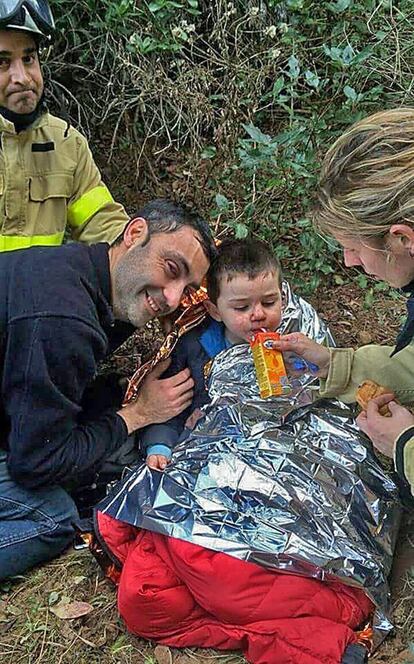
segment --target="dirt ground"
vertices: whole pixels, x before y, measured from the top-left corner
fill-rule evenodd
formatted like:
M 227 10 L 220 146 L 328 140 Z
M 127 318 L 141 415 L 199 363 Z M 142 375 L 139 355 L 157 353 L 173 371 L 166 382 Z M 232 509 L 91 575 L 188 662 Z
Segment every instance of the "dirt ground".
M 95 561 L 87 551 L 69 551 L 60 558 L 12 582 L 0 584 L 0 664 L 111 664 L 242 664 L 245 660 L 236 653 L 222 653 L 200 650 L 174 651 L 133 637 L 127 633 L 117 614 L 115 588 L 103 576 Z M 339 345 L 358 345 L 373 341 L 385 343 L 394 339 L 404 311 L 404 301 L 384 296 L 368 309 L 363 306 L 363 294 L 353 283 L 336 287 L 329 296 L 321 289 L 310 299 L 331 327 Z M 414 663 L 414 654 L 411 648 L 414 635 L 414 517 L 407 515 L 402 529 L 394 568 L 393 593 L 394 619 L 397 629 L 394 635 L 390 636 L 372 658 L 374 663 L 403 664 Z M 157 331 L 152 330 L 142 336 L 135 350 L 135 361 L 145 354 Z M 89 612 L 82 617 L 70 619 L 68 605 L 74 602 L 84 602 L 80 609 Z M 118 355 L 117 361 L 121 369 L 127 370 L 130 359 Z M 56 607 L 63 607 L 63 617 L 55 616 Z

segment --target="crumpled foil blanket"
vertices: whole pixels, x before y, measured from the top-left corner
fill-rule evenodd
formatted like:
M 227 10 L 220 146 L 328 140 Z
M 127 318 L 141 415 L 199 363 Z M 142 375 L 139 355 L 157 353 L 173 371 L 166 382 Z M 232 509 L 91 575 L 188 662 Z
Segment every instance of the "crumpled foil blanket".
M 337 401 L 317 399 L 318 381 L 310 375 L 291 376 L 292 391 L 290 395 L 262 400 L 259 396 L 250 348 L 246 345 L 239 345 L 219 354 L 214 361 L 209 380 L 210 405 L 203 408 L 204 416 L 174 450 L 172 462 L 163 473 L 151 470 L 145 465 L 135 468 L 97 508 L 124 522 L 187 541 L 274 569 L 323 579 L 329 576 L 364 589 L 377 606 L 374 622 L 374 646 L 393 628 L 388 618 L 389 602 L 388 577 L 398 530 L 401 510 L 396 485 L 381 467 L 368 441 L 355 426 L 353 410 Z M 329 332 L 310 305 L 293 294 L 286 284 L 284 290 L 286 303 L 281 331 L 302 331 L 318 340 L 332 342 Z

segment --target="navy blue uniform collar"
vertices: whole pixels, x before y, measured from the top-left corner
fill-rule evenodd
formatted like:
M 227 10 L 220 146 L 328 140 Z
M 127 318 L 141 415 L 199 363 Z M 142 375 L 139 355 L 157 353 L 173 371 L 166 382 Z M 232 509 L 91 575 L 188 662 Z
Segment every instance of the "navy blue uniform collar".
M 109 244 L 105 243 L 97 243 L 89 246 L 90 258 L 96 272 L 102 302 L 98 304 L 100 318 L 105 327 L 113 327 L 115 322 L 112 310 L 112 302 L 109 255 Z
M 97 273 L 100 286 L 103 295 L 109 304 L 111 304 L 111 286 L 109 262 L 109 243 L 99 243 L 90 245 L 89 248 L 91 259 Z
M 405 293 L 409 295 L 406 303 L 407 311 L 407 317 L 405 322 L 397 337 L 395 348 L 391 354 L 391 357 L 400 351 L 412 342 L 414 335 L 414 280 L 401 289 Z

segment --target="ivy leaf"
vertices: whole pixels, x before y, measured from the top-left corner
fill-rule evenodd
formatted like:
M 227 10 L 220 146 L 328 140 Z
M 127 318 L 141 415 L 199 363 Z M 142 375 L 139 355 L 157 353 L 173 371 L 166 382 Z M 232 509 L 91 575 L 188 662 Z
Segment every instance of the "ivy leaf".
M 358 53 L 353 55 L 352 62 L 353 65 L 362 63 L 363 62 L 369 58 L 372 54 L 372 49 L 371 47 L 367 47 Z
M 319 76 L 315 73 L 309 70 L 305 70 L 305 79 L 309 86 L 310 86 L 316 89 L 318 88 L 320 81 Z
M 229 201 L 226 196 L 225 196 L 221 194 L 216 194 L 215 198 L 215 202 L 218 208 L 223 211 L 223 210 L 227 210 L 229 207 Z
M 353 48 L 349 43 L 343 50 L 342 53 L 342 60 L 344 64 L 349 64 L 353 61 L 355 56 L 355 52 Z
M 300 73 L 299 61 L 293 54 L 288 58 L 288 63 L 289 71 L 287 72 L 289 77 L 293 80 L 297 79 Z
M 245 224 L 241 223 L 237 223 L 235 226 L 235 235 L 237 239 L 244 239 L 247 237 L 249 230 L 247 226 Z
M 332 11 L 336 13 L 340 13 L 344 11 L 350 7 L 352 2 L 352 0 L 337 0 L 336 3 L 332 3 L 328 4 L 328 8 Z
M 368 285 L 368 280 L 366 276 L 364 275 L 359 275 L 356 277 L 356 281 L 358 285 L 361 289 L 366 289 Z
M 356 101 L 358 96 L 355 90 L 355 89 L 348 85 L 345 85 L 343 89 L 345 96 L 353 102 L 355 102 Z
M 148 4 L 148 8 L 151 13 L 155 13 L 159 11 L 162 7 L 159 3 L 159 2 L 154 1 L 156 2 L 151 2 Z
M 355 52 L 352 46 L 348 45 L 343 49 L 336 47 L 329 47 L 325 45 L 323 47 L 324 51 L 331 59 L 331 60 L 340 64 L 343 66 L 348 66 L 353 60 L 355 56 Z
M 215 157 L 216 155 L 217 150 L 215 146 L 206 146 L 201 153 L 201 158 L 206 159 L 211 159 Z
M 244 123 L 242 126 L 252 139 L 255 142 L 260 144 L 267 145 L 271 142 L 271 138 L 268 134 L 264 134 L 260 129 L 251 124 L 245 125 Z

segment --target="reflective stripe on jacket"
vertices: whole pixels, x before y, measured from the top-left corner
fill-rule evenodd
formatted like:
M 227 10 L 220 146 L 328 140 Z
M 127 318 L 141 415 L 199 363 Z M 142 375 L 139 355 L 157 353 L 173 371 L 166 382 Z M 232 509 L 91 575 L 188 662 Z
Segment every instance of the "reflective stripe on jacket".
M 112 242 L 121 234 L 128 221 L 128 217 L 123 207 L 115 202 L 102 180 L 85 138 L 75 129 L 62 120 L 46 112 L 28 129 L 17 134 L 13 124 L 0 116 L 1 149 L 0 154 L 0 252 L 40 245 L 58 245 L 62 243 L 67 226 L 72 238 L 89 244 L 101 241 Z

